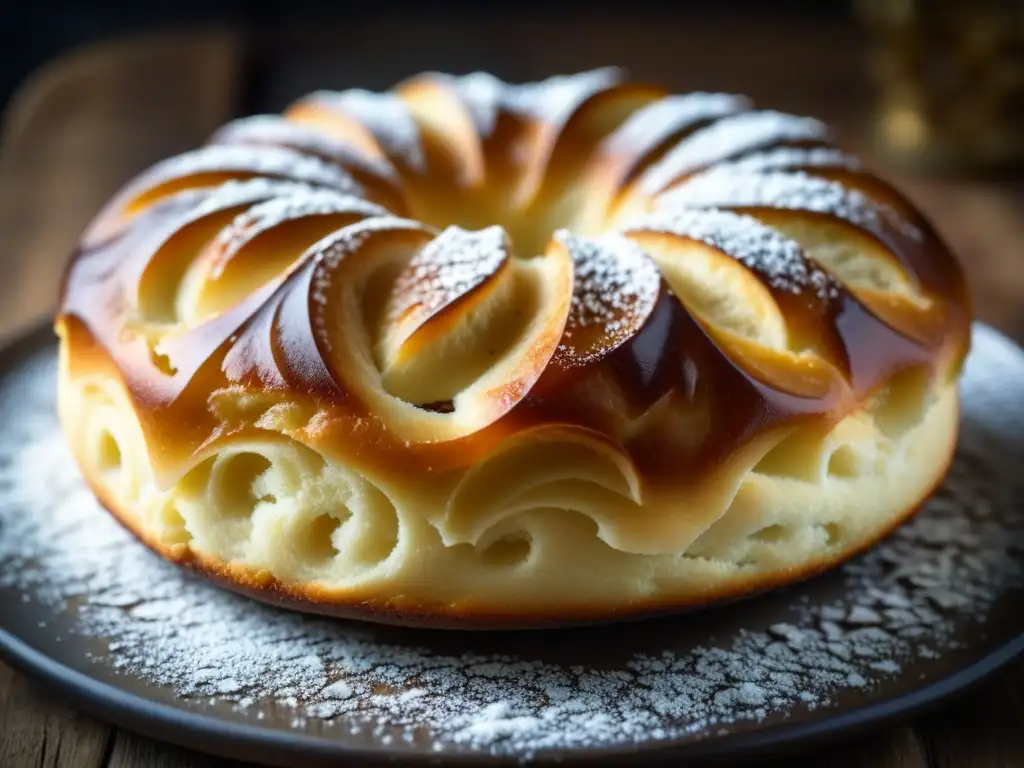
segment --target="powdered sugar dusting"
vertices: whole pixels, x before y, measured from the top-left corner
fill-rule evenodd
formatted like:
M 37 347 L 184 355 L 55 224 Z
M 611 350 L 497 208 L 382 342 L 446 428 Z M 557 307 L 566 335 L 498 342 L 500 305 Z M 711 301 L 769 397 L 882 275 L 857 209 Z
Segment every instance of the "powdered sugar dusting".
M 721 210 L 673 209 L 666 206 L 657 212 L 625 226 L 626 233 L 644 231 L 664 232 L 701 242 L 736 260 L 757 274 L 773 289 L 796 294 L 810 293 L 822 299 L 834 298 L 839 293 L 839 285 L 830 275 L 805 257 L 799 245 L 751 216 Z
M 622 72 L 616 68 L 606 67 L 569 75 L 553 76 L 540 81 L 514 84 L 504 82 L 485 72 L 476 72 L 454 78 L 454 84 L 481 134 L 487 136 L 493 132 L 498 110 L 504 110 L 517 116 L 557 126 L 565 122 L 585 100 L 602 89 L 612 86 L 623 79 Z
M 827 135 L 826 126 L 818 120 L 771 111 L 754 111 L 725 117 L 683 139 L 658 162 L 646 171 L 639 182 L 645 194 L 657 194 L 686 175 L 754 149 L 788 141 L 823 140 Z
M 761 172 L 775 170 L 791 171 L 809 168 L 838 168 L 852 170 L 860 168 L 861 164 L 856 158 L 835 148 L 827 147 L 779 147 L 753 153 L 720 163 L 717 168 L 732 168 L 742 172 Z
M 432 231 L 427 226 L 418 222 L 389 215 L 370 217 L 333 232 L 314 244 L 300 257 L 301 261 L 312 260 L 314 269 L 310 289 L 310 298 L 313 305 L 311 316 L 314 332 L 326 349 L 330 349 L 330 340 L 326 325 L 327 321 L 326 308 L 335 271 L 343 259 L 358 251 L 374 233 L 389 231 L 412 230 L 426 233 Z
M 510 86 L 502 90 L 502 105 L 509 110 L 557 125 L 562 123 L 590 96 L 623 80 L 621 72 L 614 68 L 602 68 L 576 74 L 551 77 L 541 81 Z
M 741 172 L 731 166 L 712 169 L 694 176 L 661 196 L 658 207 L 723 208 L 758 207 L 800 210 L 831 215 L 873 232 L 879 232 L 885 223 L 910 236 L 921 238 L 921 233 L 891 208 L 873 200 L 858 190 L 848 188 L 836 181 L 816 177 L 802 171 L 792 172 L 775 171 L 762 173 Z
M 567 250 L 573 262 L 573 294 L 566 326 L 556 354 L 556 362 L 575 364 L 586 363 L 614 349 L 633 336 L 651 313 L 659 295 L 660 273 L 653 261 L 633 241 L 618 235 L 607 235 L 597 238 L 581 238 L 561 229 L 554 236 Z
M 465 104 L 480 134 L 485 137 L 491 135 L 494 129 L 498 110 L 506 84 L 489 73 L 483 72 L 473 72 L 454 79 L 454 86 Z
M 198 219 L 213 213 L 233 208 L 257 204 L 281 196 L 309 194 L 320 188 L 297 182 L 265 177 L 255 177 L 250 179 L 240 180 L 232 179 L 214 187 L 199 187 L 180 190 L 155 203 L 154 208 L 178 212 L 165 227 L 169 234 L 180 229 L 184 222 Z
M 256 205 L 241 213 L 226 227 L 222 229 L 215 240 L 216 258 L 210 269 L 210 277 L 216 279 L 235 253 L 246 244 L 260 235 L 286 222 L 302 218 L 335 214 L 349 214 L 366 217 L 387 215 L 386 209 L 362 199 L 331 190 L 307 188 L 303 190 L 293 190 L 289 193 Z
M 148 228 L 145 237 L 129 257 L 129 262 L 142 267 L 164 244 L 187 224 L 216 213 L 258 204 L 277 198 L 293 195 L 302 196 L 315 193 L 320 188 L 301 183 L 265 177 L 257 177 L 245 180 L 230 180 L 214 187 L 201 187 L 186 189 L 171 194 L 155 203 L 151 209 L 159 214 L 158 219 L 144 222 L 143 226 Z
M 614 156 L 624 153 L 637 158 L 653 150 L 673 136 L 708 121 L 724 117 L 749 108 L 750 102 L 745 97 L 731 94 L 695 92 L 690 94 L 668 96 L 640 108 L 627 119 L 604 143 L 603 153 Z
M 354 147 L 313 127 L 292 121 L 280 115 L 261 114 L 243 117 L 226 123 L 211 136 L 209 144 L 227 144 L 282 145 L 338 164 L 345 168 L 354 168 L 388 180 L 396 180 L 395 170 L 383 158 L 369 157 Z
M 330 187 L 349 194 L 360 195 L 362 190 L 348 173 L 319 159 L 285 147 L 234 145 L 211 145 L 161 161 L 142 175 L 129 189 L 135 194 L 168 180 L 206 173 L 242 173 L 281 178 L 314 185 Z
M 355 88 L 337 92 L 317 92 L 312 98 L 329 103 L 335 108 L 350 115 L 369 129 L 390 159 L 401 161 L 417 171 L 425 171 L 425 157 L 417 124 L 401 98 L 392 93 L 381 93 Z
M 446 229 L 425 247 L 415 254 L 396 282 L 388 312 L 389 320 L 393 322 L 405 317 L 410 310 L 414 310 L 417 317 L 428 317 L 476 288 L 498 272 L 509 257 L 509 244 L 505 231 L 496 225 L 476 232 L 453 226 Z
M 923 512 L 884 543 L 827 579 L 777 594 L 767 622 L 743 603 L 703 615 L 700 626 L 711 628 L 696 645 L 677 638 L 694 633 L 692 618 L 559 635 L 520 654 L 514 638 L 410 632 L 306 617 L 268 608 L 191 578 L 150 554 L 100 510 L 79 479 L 54 417 L 55 360 L 52 348 L 36 355 L 0 382 L 0 408 L 6 427 L 0 455 L 0 590 L 15 589 L 70 625 L 72 634 L 104 640 L 94 663 L 151 684 L 156 697 L 172 693 L 190 710 L 217 714 L 211 704 L 232 705 L 255 726 L 287 718 L 293 732 L 350 740 L 358 736 L 380 749 L 409 754 L 473 750 L 528 759 L 550 749 L 725 738 L 744 723 L 779 724 L 810 709 L 831 710 L 849 690 L 870 692 L 912 663 L 925 682 L 934 681 L 936 659 L 957 652 L 965 638 L 979 638 L 993 606 L 1020 600 L 1024 523 L 1019 472 L 1024 405 L 1013 385 L 1024 373 L 1021 353 L 990 331 L 978 328 L 963 381 L 964 417 L 959 456 L 943 488 Z M 594 664 L 589 649 L 598 642 L 622 649 L 618 660 L 606 650 Z M 842 591 L 828 592 L 824 582 L 844 585 Z

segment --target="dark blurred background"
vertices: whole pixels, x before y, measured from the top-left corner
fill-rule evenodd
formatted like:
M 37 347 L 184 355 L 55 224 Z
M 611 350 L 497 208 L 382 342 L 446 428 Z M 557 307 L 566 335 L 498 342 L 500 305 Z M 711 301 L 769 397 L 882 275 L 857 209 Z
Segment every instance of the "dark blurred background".
M 806 112 L 839 125 L 853 141 L 871 143 L 889 158 L 912 165 L 973 171 L 1018 167 L 1024 155 L 1024 0 L 650 0 L 517 2 L 431 0 L 243 2 L 239 0 L 149 0 L 133 3 L 89 3 L 64 0 L 0 1 L 0 104 L 5 104 L 34 69 L 64 53 L 106 40 L 218 23 L 245 32 L 247 72 L 237 108 L 241 112 L 277 110 L 307 89 L 358 86 L 382 89 L 415 72 L 430 69 L 458 72 L 482 69 L 514 81 L 609 64 L 625 66 L 636 78 L 654 80 L 674 90 L 740 90 L 779 109 Z M 167 85 L 174 85 L 175 72 L 165 72 Z
M 428 13 L 438 19 L 468 21 L 515 17 L 539 21 L 546 15 L 577 15 L 591 19 L 620 13 L 625 8 L 638 15 L 656 15 L 678 25 L 691 15 L 725 17 L 739 14 L 775 17 L 779 15 L 808 16 L 851 20 L 850 6 L 841 0 L 674 0 L 636 0 L 613 2 L 587 2 L 583 0 L 560 0 L 514 3 L 421 0 L 413 3 L 402 0 L 313 2 L 302 0 L 272 3 L 235 0 L 149 0 L 133 3 L 92 3 L 69 0 L 38 0 L 26 2 L 0 2 L 0 103 L 5 102 L 20 82 L 41 63 L 69 49 L 109 37 L 174 26 L 219 22 L 238 24 L 265 31 L 306 25 L 318 27 L 335 26 L 337 46 L 344 47 L 346 31 L 357 30 L 365 21 L 387 18 L 397 21 L 404 15 Z M 467 68 L 474 68 L 472 45 L 464 51 Z

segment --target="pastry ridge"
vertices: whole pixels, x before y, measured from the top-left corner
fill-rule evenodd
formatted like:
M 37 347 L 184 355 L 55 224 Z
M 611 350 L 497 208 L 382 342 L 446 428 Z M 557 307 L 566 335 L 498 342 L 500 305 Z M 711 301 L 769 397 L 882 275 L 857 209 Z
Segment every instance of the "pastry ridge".
M 55 325 L 60 339 L 59 410 L 72 451 L 101 503 L 155 551 L 241 591 L 308 611 L 391 622 L 476 627 L 574 623 L 673 611 L 748 595 L 829 568 L 871 545 L 919 507 L 947 470 L 957 435 L 957 376 L 968 349 L 971 309 L 962 269 L 933 227 L 908 199 L 837 145 L 821 121 L 772 111 L 735 94 L 672 94 L 609 68 L 512 85 L 490 75 L 425 73 L 379 93 L 358 89 L 308 94 L 277 115 L 242 116 L 218 129 L 204 146 L 156 164 L 126 184 L 92 221 L 67 269 Z

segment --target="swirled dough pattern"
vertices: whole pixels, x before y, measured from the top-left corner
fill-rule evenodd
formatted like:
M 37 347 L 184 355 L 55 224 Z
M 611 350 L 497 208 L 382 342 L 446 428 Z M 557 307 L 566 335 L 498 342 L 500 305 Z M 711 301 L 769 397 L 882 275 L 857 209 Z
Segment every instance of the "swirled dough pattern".
M 382 94 L 357 89 L 310 94 L 277 115 L 248 116 L 225 125 L 201 148 L 156 164 L 126 185 L 91 223 L 66 273 L 59 316 L 61 417 L 75 456 L 102 503 L 154 550 L 235 588 L 307 610 L 380 620 L 463 626 L 523 625 L 609 619 L 707 604 L 809 576 L 867 547 L 913 511 L 945 473 L 957 432 L 956 376 L 968 346 L 970 311 L 961 269 L 930 225 L 902 195 L 832 143 L 822 123 L 758 107 L 739 95 L 703 93 L 675 96 L 607 69 L 513 86 L 485 74 L 417 76 Z

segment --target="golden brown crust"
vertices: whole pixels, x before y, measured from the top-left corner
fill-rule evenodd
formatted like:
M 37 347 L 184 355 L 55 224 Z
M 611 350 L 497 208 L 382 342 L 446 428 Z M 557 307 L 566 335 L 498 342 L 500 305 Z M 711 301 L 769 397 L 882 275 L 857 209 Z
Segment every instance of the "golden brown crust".
M 888 537 L 919 510 L 918 505 L 893 515 L 869 537 L 785 571 L 765 572 L 732 579 L 724 589 L 693 592 L 682 597 L 678 594 L 661 595 L 659 599 L 637 600 L 625 605 L 583 605 L 571 602 L 532 613 L 519 609 L 509 610 L 500 605 L 425 604 L 422 600 L 407 600 L 399 595 L 342 596 L 314 585 L 284 584 L 264 570 L 253 573 L 250 569 L 232 567 L 196 552 L 183 545 L 164 545 L 130 522 L 129 516 L 119 511 L 102 484 L 94 481 L 86 474 L 86 481 L 104 508 L 127 530 L 151 551 L 171 562 L 234 592 L 270 605 L 335 618 L 370 621 L 384 624 L 432 629 L 487 630 L 539 629 L 656 618 L 754 597 L 759 594 L 813 578 L 867 551 Z M 938 470 L 932 485 L 921 498 L 927 499 L 941 483 L 953 458 L 956 442 L 955 432 L 947 450 L 948 458 Z
M 126 185 L 89 227 L 66 273 L 56 325 L 61 337 L 63 422 L 85 473 L 110 510 L 156 551 L 237 588 L 294 599 L 307 611 L 405 620 L 527 624 L 646 614 L 736 597 L 823 570 L 868 545 L 920 503 L 946 461 L 934 444 L 955 435 L 953 383 L 969 344 L 970 305 L 962 270 L 932 227 L 903 195 L 834 146 L 820 122 L 756 107 L 743 97 L 721 94 L 670 95 L 608 69 L 514 87 L 485 76 L 423 75 L 382 94 L 356 90 L 308 95 L 277 116 L 248 117 L 225 126 L 202 148 L 158 164 Z M 559 545 L 584 536 L 561 586 L 531 608 L 528 594 L 558 576 Z M 607 569 L 606 598 L 580 574 Z M 853 509 L 864 493 L 877 495 L 859 520 Z M 893 472 L 909 473 L 903 488 L 892 483 Z

